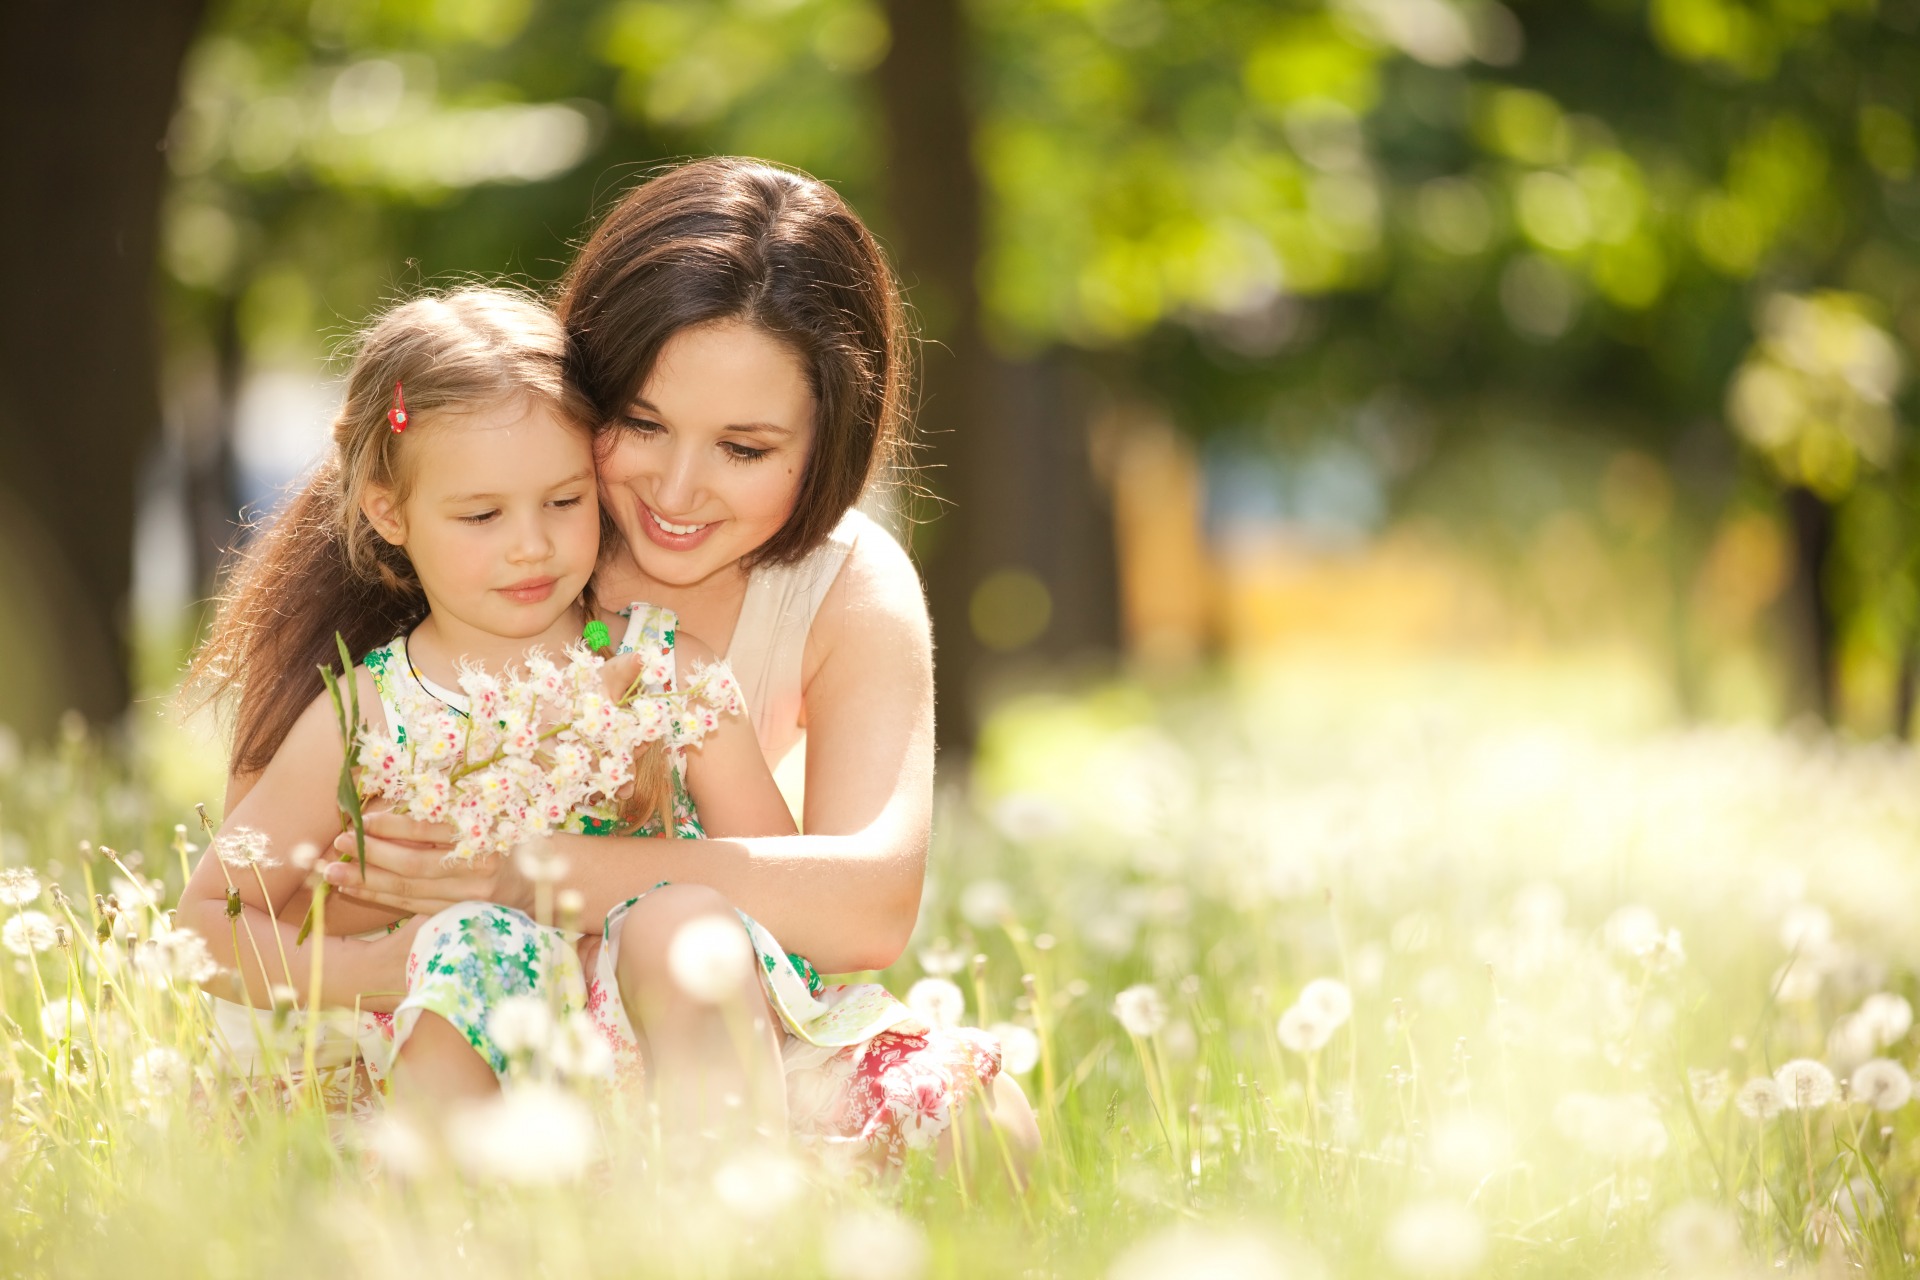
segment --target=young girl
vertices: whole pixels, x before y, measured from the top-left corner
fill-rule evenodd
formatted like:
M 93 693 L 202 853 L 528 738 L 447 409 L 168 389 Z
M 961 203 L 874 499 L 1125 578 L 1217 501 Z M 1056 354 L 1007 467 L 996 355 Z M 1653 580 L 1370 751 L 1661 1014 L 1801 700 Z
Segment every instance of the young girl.
M 580 636 L 600 534 L 589 411 L 564 378 L 565 336 L 544 306 L 507 290 L 469 288 L 400 305 L 369 328 L 351 372 L 328 459 L 246 558 L 193 670 L 217 693 L 237 693 L 234 777 L 224 825 L 184 891 L 179 918 L 205 935 L 224 967 L 216 1025 L 238 1063 L 257 1064 L 264 1038 L 299 1059 L 306 1030 L 285 1006 L 308 999 L 314 950 L 321 952 L 319 1006 L 350 1012 L 325 1024 L 320 1066 L 340 1068 L 359 1056 L 377 1080 L 393 1059 L 431 1077 L 436 1098 L 490 1087 L 503 1057 L 487 1042 L 483 1010 L 459 1007 L 449 987 L 407 960 L 423 922 L 336 896 L 327 905 L 327 934 L 299 941 L 311 851 L 327 845 L 341 828 L 335 793 L 344 745 L 318 667 L 335 663 L 335 631 L 366 661 L 356 672 L 365 725 L 394 730 L 403 685 L 465 711 L 454 686 L 462 660 L 496 672 L 511 668 L 535 645 L 555 654 Z M 744 721 L 727 717 L 688 762 L 668 751 L 678 825 L 696 832 L 695 802 L 709 827 L 738 834 L 792 833 L 794 824 Z M 691 637 L 675 637 L 671 613 L 636 606 L 625 646 L 640 658 L 609 666 L 609 683 L 713 656 Z M 580 971 L 568 939 L 548 929 L 530 935 L 564 973 Z M 431 923 L 429 942 L 464 925 L 452 918 Z M 579 815 L 578 831 L 613 826 Z

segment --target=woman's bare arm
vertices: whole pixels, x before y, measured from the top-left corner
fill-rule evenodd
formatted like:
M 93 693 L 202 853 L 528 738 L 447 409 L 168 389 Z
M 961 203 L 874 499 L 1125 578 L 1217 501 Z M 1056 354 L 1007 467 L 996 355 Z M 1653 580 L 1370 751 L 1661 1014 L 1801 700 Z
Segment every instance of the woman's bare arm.
M 715 888 L 826 973 L 886 967 L 899 957 L 914 927 L 924 873 L 932 813 L 933 721 L 930 629 L 919 581 L 904 553 L 887 538 L 861 538 L 826 597 L 810 637 L 806 689 L 808 749 L 804 836 L 695 840 L 554 837 L 554 846 L 568 861 L 562 884 L 584 894 L 587 922 L 661 880 L 696 882 Z M 430 911 L 462 900 L 487 899 L 527 909 L 534 895 L 512 859 L 491 859 L 455 870 L 439 861 L 445 829 L 388 817 L 374 820 L 369 841 L 369 871 L 363 885 L 358 867 L 331 867 L 329 877 L 360 899 L 403 910 Z

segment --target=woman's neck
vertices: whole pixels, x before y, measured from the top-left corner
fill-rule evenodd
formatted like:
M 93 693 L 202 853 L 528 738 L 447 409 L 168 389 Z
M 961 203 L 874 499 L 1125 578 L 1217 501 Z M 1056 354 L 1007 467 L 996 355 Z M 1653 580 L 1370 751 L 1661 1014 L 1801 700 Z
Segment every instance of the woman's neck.
M 568 608 L 554 623 L 538 635 L 526 637 L 504 637 L 480 630 L 440 611 L 431 612 L 408 637 L 407 658 L 422 674 L 440 684 L 454 686 L 461 662 L 471 663 L 498 675 L 516 667 L 531 649 L 539 646 L 557 658 L 565 646 L 579 638 L 586 614 L 578 605 Z
M 593 590 L 603 614 L 610 615 L 637 602 L 671 609 L 678 615 L 681 631 L 698 637 L 723 655 L 727 651 L 743 605 L 750 574 L 736 562 L 698 581 L 684 584 L 665 583 L 646 574 L 623 548 L 604 559 L 593 578 Z

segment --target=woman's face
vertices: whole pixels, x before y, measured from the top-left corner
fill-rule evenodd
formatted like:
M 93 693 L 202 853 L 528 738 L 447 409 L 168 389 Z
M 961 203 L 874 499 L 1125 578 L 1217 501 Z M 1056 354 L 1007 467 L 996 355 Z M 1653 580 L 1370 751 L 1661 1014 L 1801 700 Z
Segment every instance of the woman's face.
M 733 566 L 779 531 L 793 510 L 813 441 L 815 405 L 805 368 L 786 344 L 747 322 L 728 320 L 682 330 L 667 342 L 644 386 L 612 430 L 599 460 L 601 498 L 643 574 L 667 586 L 694 586 Z

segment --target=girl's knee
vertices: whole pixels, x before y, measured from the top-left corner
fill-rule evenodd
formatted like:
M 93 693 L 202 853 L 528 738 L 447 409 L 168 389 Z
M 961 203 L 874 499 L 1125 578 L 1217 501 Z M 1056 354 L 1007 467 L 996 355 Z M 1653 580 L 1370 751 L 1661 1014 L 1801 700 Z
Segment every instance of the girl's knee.
M 622 986 L 629 994 L 674 999 L 680 995 L 672 974 L 670 955 L 674 939 L 685 926 L 701 920 L 718 919 L 740 928 L 739 916 L 727 898 L 717 890 L 698 884 L 678 884 L 659 887 L 630 905 L 619 922 L 615 941 L 618 951 L 616 970 Z M 741 979 L 755 977 L 751 947 L 741 947 Z

